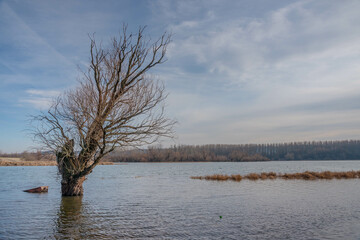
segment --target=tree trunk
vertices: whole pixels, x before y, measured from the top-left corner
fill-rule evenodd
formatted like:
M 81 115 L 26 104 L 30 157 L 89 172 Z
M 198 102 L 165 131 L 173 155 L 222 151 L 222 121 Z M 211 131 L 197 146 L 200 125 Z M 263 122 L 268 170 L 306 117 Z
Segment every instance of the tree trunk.
M 83 194 L 83 182 L 85 181 L 85 177 L 81 177 L 76 179 L 69 178 L 71 179 L 63 179 L 61 183 L 62 189 L 62 196 L 82 196 Z

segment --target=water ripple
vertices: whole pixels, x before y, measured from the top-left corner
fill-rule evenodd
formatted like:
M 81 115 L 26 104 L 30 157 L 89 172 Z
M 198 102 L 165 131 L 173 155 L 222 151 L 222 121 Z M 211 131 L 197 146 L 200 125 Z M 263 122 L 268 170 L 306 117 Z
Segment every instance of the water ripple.
M 0 239 L 360 239 L 360 187 L 359 180 L 304 181 L 287 181 L 279 179 L 271 181 L 209 182 L 189 179 L 192 176 L 219 173 L 227 174 L 269 171 L 282 172 L 292 172 L 310 170 L 338 170 L 342 171 L 360 169 L 360 162 L 355 161 L 337 162 L 308 162 L 236 163 L 133 164 L 97 167 L 85 183 L 85 196 L 76 198 L 60 198 L 59 180 L 55 167 L 46 167 L 0 168 Z M 40 195 L 24 193 L 21 190 L 38 185 L 50 185 L 49 193 Z

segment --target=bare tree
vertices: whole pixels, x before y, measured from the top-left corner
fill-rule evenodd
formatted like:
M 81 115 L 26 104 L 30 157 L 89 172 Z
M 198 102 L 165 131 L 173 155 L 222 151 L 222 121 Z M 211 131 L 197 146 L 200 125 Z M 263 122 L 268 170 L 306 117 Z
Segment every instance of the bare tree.
M 88 69 L 84 71 L 78 87 L 72 90 L 67 91 L 54 101 L 48 111 L 34 117 L 36 123 L 35 137 L 47 148 L 51 150 L 56 154 L 59 172 L 62 176 L 62 195 L 67 196 L 83 195 L 83 184 L 86 175 L 88 175 L 104 156 L 118 147 L 134 147 L 155 142 L 160 136 L 171 137 L 173 133 L 172 128 L 175 122 L 165 117 L 164 112 L 163 101 L 166 97 L 164 86 L 149 75 L 149 70 L 165 61 L 165 53 L 171 37 L 165 33 L 157 41 L 152 42 L 144 36 L 144 28 L 139 28 L 138 34 L 128 34 L 124 25 L 122 32 L 118 38 L 113 38 L 109 48 L 104 48 L 101 44 L 97 44 L 94 37 L 90 37 L 90 63 Z

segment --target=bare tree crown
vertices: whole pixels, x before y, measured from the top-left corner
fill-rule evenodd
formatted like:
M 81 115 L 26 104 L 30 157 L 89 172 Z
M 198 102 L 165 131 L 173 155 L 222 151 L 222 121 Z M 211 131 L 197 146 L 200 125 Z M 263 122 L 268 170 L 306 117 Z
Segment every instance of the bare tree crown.
M 94 37 L 90 37 L 90 63 L 88 69 L 83 72 L 83 76 L 78 87 L 72 90 L 67 91 L 56 99 L 48 111 L 35 117 L 37 124 L 35 137 L 47 147 L 58 154 L 58 159 L 59 171 L 65 170 L 60 167 L 72 170 L 70 174 L 87 175 L 104 155 L 112 151 L 117 147 L 137 146 L 152 143 L 162 136 L 168 137 L 173 135 L 173 130 L 174 121 L 165 117 L 162 102 L 166 97 L 163 84 L 153 79 L 148 71 L 157 65 L 164 62 L 167 47 L 170 42 L 170 35 L 165 33 L 159 39 L 152 43 L 144 36 L 144 28 L 140 28 L 136 35 L 128 34 L 125 26 L 119 38 L 113 38 L 109 49 L 97 44 Z M 59 163 L 62 159 L 73 159 L 68 163 Z

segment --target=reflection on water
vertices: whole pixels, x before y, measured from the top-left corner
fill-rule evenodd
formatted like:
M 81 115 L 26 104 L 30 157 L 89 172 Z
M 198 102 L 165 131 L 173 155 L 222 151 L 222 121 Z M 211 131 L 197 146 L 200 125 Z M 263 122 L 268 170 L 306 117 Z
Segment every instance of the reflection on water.
M 57 239 L 64 239 L 68 238 L 73 239 L 82 239 L 83 225 L 84 217 L 87 217 L 82 214 L 82 196 L 79 197 L 61 197 L 61 203 L 60 208 L 58 213 L 58 217 L 56 226 L 55 237 Z
M 107 233 L 103 231 L 106 226 L 102 226 L 101 221 L 99 221 L 101 217 L 95 212 L 84 203 L 83 197 L 62 197 L 60 207 L 57 216 L 54 235 L 54 239 L 106 239 L 112 236 L 114 236 L 114 232 L 111 231 Z
M 56 167 L 0 167 L 0 239 L 180 239 L 360 239 L 360 179 L 321 181 L 291 181 L 279 180 L 267 181 L 209 182 L 190 179 L 190 176 L 217 174 L 246 174 L 250 172 L 302 172 L 307 170 L 318 171 L 337 171 L 360 170 L 360 161 L 305 162 L 234 163 L 190 163 L 134 164 L 97 167 L 84 184 L 85 195 L 81 197 L 61 197 L 60 188 L 60 180 L 57 176 Z M 45 194 L 30 194 L 20 191 L 41 185 L 49 185 L 49 192 Z

